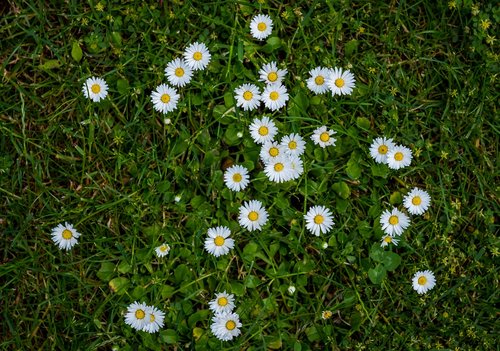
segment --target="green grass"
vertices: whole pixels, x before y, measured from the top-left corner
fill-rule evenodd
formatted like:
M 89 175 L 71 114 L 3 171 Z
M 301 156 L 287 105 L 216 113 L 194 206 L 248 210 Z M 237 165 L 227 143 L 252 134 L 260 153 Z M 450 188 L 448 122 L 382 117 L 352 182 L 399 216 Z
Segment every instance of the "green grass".
M 159 349 L 236 350 L 350 350 L 407 349 L 494 350 L 498 326 L 498 230 L 498 42 L 490 40 L 498 28 L 499 11 L 491 4 L 457 0 L 453 3 L 424 1 L 351 1 L 239 2 L 151 1 L 51 2 L 18 0 L 0 6 L 1 59 L 0 108 L 0 349 L 11 350 L 136 350 Z M 305 174 L 297 181 L 276 185 L 267 180 L 258 161 L 258 148 L 247 131 L 252 119 L 265 113 L 276 119 L 280 136 L 296 131 L 309 140 L 304 158 Z M 387 254 L 378 249 L 382 232 L 377 220 L 384 209 L 401 206 L 401 197 L 415 185 L 425 189 L 432 195 L 432 207 L 424 217 L 414 217 L 399 246 L 391 249 L 402 260 L 380 283 L 367 276 Z M 205 41 L 213 56 L 207 71 L 196 73 L 192 83 L 180 90 L 182 99 L 168 126 L 150 103 L 150 91 L 165 81 L 163 68 L 191 42 Z M 291 96 L 286 108 L 274 113 L 233 109 L 233 91 L 239 84 L 256 81 L 259 67 L 274 59 L 289 70 L 285 82 Z M 216 292 L 233 292 L 243 326 L 241 336 L 223 344 L 211 335 L 208 303 Z M 319 65 L 351 68 L 357 82 L 354 93 L 348 97 L 314 96 L 304 84 L 309 70 Z M 367 151 L 372 139 L 383 134 L 412 149 L 415 157 L 410 167 L 395 172 L 375 166 Z M 165 327 L 154 335 L 136 332 L 124 323 L 123 312 L 136 299 L 166 311 Z M 254 198 L 264 202 L 271 220 L 262 232 L 247 232 L 236 222 L 240 203 Z M 313 203 L 331 207 L 337 223 L 331 233 L 318 238 L 306 232 L 302 215 Z M 208 227 L 229 225 L 237 244 L 230 254 L 215 260 L 202 249 Z M 232 193 L 223 185 L 223 169 L 232 163 L 242 163 L 251 168 L 252 183 L 244 192 Z M 50 230 L 63 221 L 72 222 L 83 235 L 71 253 L 61 252 L 51 241 Z M 249 36 L 249 19 L 260 11 L 273 17 L 275 27 L 269 43 L 256 41 Z M 91 104 L 80 91 L 88 76 L 102 76 L 110 86 L 110 96 L 102 103 Z M 414 272 L 426 269 L 436 272 L 437 286 L 421 297 L 410 286 Z M 337 131 L 337 146 L 319 150 L 308 138 L 322 123 Z M 173 248 L 165 260 L 156 259 L 153 248 L 166 241 Z M 84 50 L 80 62 L 71 56 L 74 47 Z M 323 310 L 333 311 L 332 319 L 321 320 Z M 291 284 L 297 288 L 292 296 L 286 291 Z

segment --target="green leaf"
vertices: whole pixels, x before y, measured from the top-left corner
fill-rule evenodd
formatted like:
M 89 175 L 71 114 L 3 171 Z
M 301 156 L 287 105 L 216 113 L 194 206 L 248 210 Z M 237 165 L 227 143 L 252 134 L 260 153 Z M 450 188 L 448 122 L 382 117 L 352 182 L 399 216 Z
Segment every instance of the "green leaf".
M 117 89 L 120 94 L 127 94 L 129 90 L 129 84 L 128 80 L 124 79 L 118 79 L 117 82 Z
M 167 329 L 165 330 L 160 332 L 160 337 L 162 341 L 168 344 L 174 344 L 178 342 L 179 337 L 176 331 L 172 329 Z
M 402 201 L 402 197 L 400 192 L 398 191 L 395 192 L 391 194 L 389 202 L 393 205 L 400 204 Z
M 356 52 L 358 47 L 359 42 L 357 40 L 353 39 L 345 44 L 344 50 L 345 52 L 345 56 L 348 57 L 352 56 L 352 54 Z
M 370 279 L 373 284 L 380 284 L 385 278 L 387 274 L 386 270 L 382 264 L 378 264 L 375 268 L 370 268 L 368 272 L 368 275 Z
M 78 42 L 76 41 L 75 40 L 72 44 L 71 55 L 73 59 L 77 62 L 80 62 L 83 56 L 83 52 Z
M 49 70 L 53 69 L 58 68 L 62 65 L 61 64 L 59 61 L 60 60 L 49 60 L 43 63 L 44 64 L 39 65 L 39 68 L 45 70 Z
M 113 263 L 109 262 L 103 262 L 102 264 L 101 262 L 101 267 L 97 273 L 97 277 L 102 280 L 107 281 L 111 280 L 111 279 L 114 274 L 114 270 L 115 266 Z
M 388 166 L 385 164 L 375 164 L 371 166 L 371 171 L 373 176 L 384 177 L 382 178 L 387 178 L 388 174 L 389 174 L 388 170 Z
M 320 340 L 320 336 L 316 327 L 312 326 L 313 327 L 310 327 L 305 330 L 307 337 L 310 342 L 314 342 Z
M 363 117 L 358 117 L 356 123 L 359 128 L 365 130 L 369 130 L 371 125 L 369 120 L 367 118 Z
M 126 261 L 122 261 L 118 266 L 118 272 L 124 274 L 130 272 L 131 268 L 132 268 L 130 264 Z
M 175 288 L 169 285 L 165 285 L 161 287 L 160 293 L 163 299 L 169 298 L 173 296 L 175 291 Z
M 353 179 L 358 179 L 361 175 L 361 168 L 360 168 L 358 160 L 355 159 L 351 157 L 347 163 L 347 166 L 346 171 L 348 176 Z
M 380 263 L 384 261 L 385 253 L 385 252 L 380 246 L 378 243 L 374 243 L 371 248 L 369 254 L 371 258 L 375 261 Z
M 119 295 L 121 295 L 125 293 L 127 288 L 130 284 L 129 279 L 128 279 L 124 277 L 119 277 L 112 279 L 109 283 L 111 290 Z
M 332 185 L 332 188 L 341 198 L 346 199 L 350 197 L 351 192 L 349 187 L 345 182 L 341 181 L 342 182 L 338 182 Z
M 393 271 L 400 265 L 402 260 L 400 255 L 390 251 L 386 251 L 383 260 L 383 264 L 386 270 L 389 271 Z

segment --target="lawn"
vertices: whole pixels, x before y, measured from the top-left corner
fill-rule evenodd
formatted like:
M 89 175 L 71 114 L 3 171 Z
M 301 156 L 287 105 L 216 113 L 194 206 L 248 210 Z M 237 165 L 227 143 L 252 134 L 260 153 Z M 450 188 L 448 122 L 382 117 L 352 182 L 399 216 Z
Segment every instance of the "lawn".
M 499 83 L 498 7 L 488 1 L 255 1 L 59 1 L 11 0 L 0 5 L 0 60 L 3 70 L 0 91 L 0 350 L 379 350 L 498 350 L 499 240 L 497 236 L 499 209 Z M 295 132 L 304 139 L 303 171 L 293 179 L 278 183 L 270 180 L 257 143 L 250 132 L 251 123 L 267 115 L 277 127 L 276 140 Z M 164 69 L 192 43 L 204 43 L 212 56 L 206 68 L 194 71 L 190 83 L 175 88 L 179 96 L 177 107 L 165 113 L 156 110 L 150 96 L 160 84 L 170 84 Z M 262 94 L 265 84 L 259 80 L 259 69 L 272 61 L 287 72 L 282 81 L 289 97 L 284 106 L 273 110 L 261 103 L 253 110 L 240 107 L 234 91 L 244 84 L 255 84 Z M 309 71 L 317 67 L 349 69 L 356 82 L 350 95 L 316 94 L 308 88 Z M 209 303 L 223 291 L 233 295 L 240 335 L 223 342 L 212 332 L 215 317 Z M 411 164 L 398 170 L 373 160 L 369 148 L 377 137 L 386 137 L 412 151 Z M 125 322 L 129 306 L 136 301 L 164 311 L 164 324 L 157 332 L 138 331 Z M 395 207 L 411 220 L 397 242 L 381 247 L 384 230 L 380 216 Z M 220 226 L 229 228 L 234 245 L 225 255 L 215 256 L 204 249 L 208 231 Z M 269 217 L 259 230 L 249 230 L 239 221 L 241 206 L 255 199 L 261 202 Z M 314 205 L 330 209 L 334 225 L 316 236 L 309 229 L 304 217 Z M 52 230 L 67 221 L 81 234 L 75 247 L 63 251 L 53 242 Z M 432 197 L 427 212 L 413 216 L 404 206 L 408 193 L 417 186 Z M 229 189 L 223 176 L 234 164 L 248 169 L 249 184 L 239 191 Z M 100 77 L 108 84 L 107 96 L 97 103 L 86 97 L 82 88 L 89 77 Z M 267 14 L 273 21 L 272 33 L 260 41 L 249 32 L 253 16 Z M 434 273 L 436 286 L 421 295 L 412 288 L 414 273 L 427 270 Z M 311 138 L 322 125 L 332 131 L 333 145 L 318 145 Z M 155 249 L 165 243 L 170 248 L 166 256 L 158 257 Z

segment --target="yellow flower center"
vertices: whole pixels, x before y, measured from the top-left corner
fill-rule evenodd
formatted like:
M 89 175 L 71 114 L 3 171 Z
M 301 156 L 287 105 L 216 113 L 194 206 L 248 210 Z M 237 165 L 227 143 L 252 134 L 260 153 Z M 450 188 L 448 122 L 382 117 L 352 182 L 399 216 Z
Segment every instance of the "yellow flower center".
M 413 200 L 411 201 L 414 206 L 416 206 L 420 205 L 422 201 L 420 197 L 419 196 L 415 196 L 411 199 Z
M 269 155 L 273 157 L 274 157 L 278 156 L 279 152 L 279 149 L 275 147 L 271 147 L 269 150 Z
M 219 306 L 226 306 L 228 303 L 228 299 L 225 297 L 220 297 L 217 302 Z
M 399 218 L 397 216 L 393 215 L 391 217 L 390 215 L 389 222 L 392 225 L 397 225 L 399 222 Z
M 155 320 L 155 316 L 152 314 L 150 314 L 150 323 L 154 322 Z
M 274 169 L 276 172 L 280 172 L 283 171 L 284 167 L 285 166 L 281 163 L 277 163 L 274 165 Z
M 325 132 L 322 132 L 320 136 L 320 140 L 323 142 L 328 142 L 330 138 L 330 137 L 329 133 Z
M 98 94 L 101 90 L 101 88 L 99 84 L 94 84 L 91 86 L 91 90 L 94 94 Z
M 276 72 L 270 72 L 268 75 L 268 80 L 272 82 L 275 82 L 278 78 L 278 76 Z
M 297 143 L 294 141 L 290 141 L 288 144 L 288 148 L 292 150 L 297 148 Z
M 217 246 L 222 246 L 224 244 L 225 240 L 222 236 L 216 236 L 214 240 L 214 244 Z
M 418 279 L 418 284 L 421 285 L 425 285 L 427 281 L 427 278 L 424 276 L 420 276 Z
M 227 330 L 232 330 L 236 328 L 236 323 L 234 321 L 230 320 L 228 321 L 227 321 L 225 325 Z
M 193 59 L 197 61 L 200 61 L 202 58 L 202 53 L 200 52 L 195 52 L 193 55 Z
M 271 100 L 276 101 L 279 97 L 279 93 L 275 91 L 271 92 L 269 96 Z
M 160 251 L 163 252 L 167 251 L 168 247 L 166 245 L 162 245 L 160 248 Z
M 232 178 L 234 182 L 238 183 L 241 182 L 242 178 L 242 175 L 239 173 L 235 173 Z
M 322 224 L 324 222 L 324 218 L 323 216 L 318 214 L 318 216 L 317 214 L 314 218 L 314 223 L 317 224 Z
M 338 88 L 342 88 L 345 84 L 345 81 L 341 78 L 337 78 L 334 83 Z
M 178 77 L 183 77 L 185 72 L 184 73 L 184 69 L 180 67 L 179 67 L 175 69 L 175 75 Z
M 248 215 L 248 218 L 250 221 L 254 221 L 258 220 L 259 216 L 259 214 L 255 211 L 251 211 Z
M 324 319 L 328 319 L 332 317 L 333 313 L 330 311 L 323 311 L 322 314 L 322 318 Z
M 257 28 L 259 31 L 265 31 L 267 29 L 267 25 L 263 22 L 259 22 L 261 23 L 258 23 Z
M 399 152 L 396 152 L 394 155 L 394 159 L 397 161 L 402 161 L 404 156 L 403 153 Z
M 392 243 L 392 237 L 390 236 L 386 236 L 384 239 L 385 242 L 388 243 Z
M 62 237 L 67 240 L 71 239 L 73 236 L 72 232 L 70 230 L 66 229 L 62 232 Z
M 324 77 L 320 75 L 316 77 L 315 80 L 316 85 L 323 85 L 324 83 Z
M 142 309 L 138 309 L 135 313 L 135 317 L 140 320 L 144 319 L 145 317 L 145 313 Z
M 243 94 L 243 98 L 247 101 L 250 101 L 253 97 L 253 93 L 249 91 L 245 91 Z
M 171 100 L 170 95 L 168 94 L 163 94 L 161 97 L 161 101 L 166 104 L 167 103 Z
M 267 127 L 265 126 L 261 126 L 258 130 L 259 135 L 264 136 L 268 135 L 269 131 Z
M 388 147 L 385 145 L 380 145 L 378 148 L 378 153 L 382 155 L 385 155 L 388 151 Z

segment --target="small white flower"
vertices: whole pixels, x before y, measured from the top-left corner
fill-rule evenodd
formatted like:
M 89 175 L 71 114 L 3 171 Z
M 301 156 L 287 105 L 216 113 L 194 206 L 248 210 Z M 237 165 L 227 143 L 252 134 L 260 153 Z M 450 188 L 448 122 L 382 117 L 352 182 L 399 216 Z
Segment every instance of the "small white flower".
M 180 195 L 176 195 L 174 198 L 174 200 L 176 203 L 180 202 L 181 198 L 181 196 Z
M 289 98 L 286 87 L 280 84 L 271 84 L 273 85 L 268 85 L 264 88 L 264 92 L 262 94 L 261 98 L 267 108 L 273 111 L 277 110 L 285 106 Z
M 322 94 L 328 91 L 330 89 L 326 83 L 327 79 L 331 73 L 330 69 L 319 67 L 317 67 L 309 72 L 310 76 L 306 82 L 309 89 L 316 94 Z
M 298 134 L 294 133 L 287 135 L 282 138 L 280 144 L 285 147 L 285 152 L 288 154 L 296 156 L 300 156 L 304 153 L 305 149 L 305 142 L 303 138 Z
M 216 314 L 225 313 L 231 313 L 235 307 L 234 300 L 234 295 L 232 294 L 227 294 L 225 290 L 224 292 L 216 294 L 215 298 L 209 302 L 209 306 L 210 310 Z
M 295 286 L 291 285 L 290 285 L 287 290 L 290 295 L 293 295 L 294 294 L 296 290 Z
M 352 91 L 355 86 L 355 79 L 353 74 L 348 70 L 342 71 L 342 68 L 335 68 L 331 70 L 326 83 L 331 91 L 333 96 L 338 94 L 339 95 L 349 95 Z
M 208 237 L 206 238 L 204 246 L 207 252 L 208 252 L 216 257 L 227 254 L 234 246 L 234 239 L 230 238 L 231 232 L 229 228 L 224 226 L 217 226 L 219 227 L 209 228 L 208 231 Z
M 327 242 L 323 242 L 322 247 L 323 249 L 327 249 L 328 247 L 328 243 Z
M 407 215 L 401 212 L 397 208 L 393 208 L 392 211 L 386 210 L 383 212 L 380 218 L 380 223 L 384 232 L 390 236 L 401 235 L 405 229 L 410 225 L 410 221 Z
M 261 150 L 259 155 L 263 162 L 266 163 L 270 161 L 275 158 L 282 156 L 286 153 L 283 147 L 276 142 L 274 141 L 268 141 L 262 145 Z
M 406 147 L 397 145 L 388 151 L 387 156 L 387 163 L 389 168 L 397 170 L 398 169 L 403 168 L 411 164 L 412 157 L 412 153 L 410 149 Z
M 125 323 L 138 330 L 143 330 L 143 328 L 149 321 L 147 313 L 148 311 L 148 306 L 144 303 L 135 302 L 128 306 L 126 315 L 125 316 Z
M 186 63 L 183 59 L 177 58 L 172 61 L 168 63 L 165 69 L 165 74 L 171 85 L 182 87 L 189 83 L 191 80 L 193 72 L 192 70 Z
M 239 319 L 239 315 L 235 313 L 221 313 L 215 315 L 212 319 L 212 323 L 210 327 L 212 332 L 218 339 L 223 341 L 227 341 L 231 340 L 241 334 L 240 328 L 242 325 Z
M 273 23 L 270 17 L 266 15 L 259 14 L 259 15 L 254 16 L 250 24 L 250 30 L 252 35 L 255 39 L 262 40 L 268 37 L 272 33 Z
M 390 235 L 386 235 L 382 237 L 381 242 L 381 247 L 385 247 L 392 243 L 393 244 L 396 246 L 398 245 L 399 239 L 397 239 Z
M 102 79 L 97 77 L 88 78 L 84 84 L 82 89 L 85 97 L 90 99 L 95 102 L 98 102 L 102 100 L 107 97 L 108 91 L 108 86 L 106 82 Z
M 389 138 L 381 137 L 377 137 L 372 143 L 370 147 L 370 154 L 373 159 L 378 163 L 383 163 L 387 164 L 387 155 L 389 151 L 395 146 L 393 139 Z
M 429 207 L 431 202 L 431 198 L 429 194 L 425 191 L 418 188 L 414 188 L 404 197 L 403 202 L 404 207 L 413 215 L 421 215 L 426 212 Z
M 158 257 L 162 257 L 166 256 L 169 252 L 170 250 L 170 246 L 167 244 L 165 243 L 155 248 L 155 252 L 157 256 Z
M 239 191 L 245 189 L 249 183 L 248 171 L 245 167 L 238 165 L 233 165 L 226 170 L 224 174 L 224 181 L 227 187 L 231 190 L 235 191 Z
M 209 53 L 208 49 L 204 43 L 195 42 L 195 43 L 188 46 L 185 50 L 183 55 L 186 63 L 191 69 L 196 70 L 202 70 L 206 68 L 209 63 L 211 58 L 211 54 Z
M 326 126 L 321 126 L 314 131 L 312 136 L 311 137 L 314 143 L 324 148 L 331 145 L 335 145 L 336 140 L 332 135 L 336 134 L 336 132 L 332 130 L 328 130 Z
M 420 271 L 416 272 L 414 276 L 413 275 L 412 283 L 414 290 L 416 290 L 418 294 L 423 294 L 432 289 L 436 284 L 436 280 L 433 272 L 429 270 L 424 270 L 426 271 Z
M 329 232 L 332 226 L 334 225 L 332 212 L 327 208 L 323 206 L 312 206 L 304 217 L 306 221 L 306 227 L 313 235 L 319 236 L 321 232 L 324 234 Z
M 300 177 L 303 173 L 304 172 L 303 163 L 300 157 L 292 155 L 287 155 L 288 158 L 290 162 L 292 172 L 291 175 L 291 179 L 296 179 Z
M 59 249 L 70 250 L 73 246 L 77 244 L 77 240 L 81 234 L 69 223 L 65 222 L 64 225 L 60 224 L 54 228 L 53 227 L 51 234 L 53 242 L 58 245 Z
M 263 144 L 269 141 L 273 140 L 278 131 L 273 121 L 268 117 L 265 116 L 261 119 L 255 118 L 249 128 L 251 135 L 255 142 L 259 144 Z
M 328 310 L 324 310 L 321 315 L 322 319 L 326 320 L 330 319 L 333 315 L 333 313 L 332 312 Z
M 154 109 L 164 114 L 172 111 L 176 109 L 178 101 L 180 96 L 175 89 L 165 84 L 160 84 L 156 89 L 156 90 L 151 93 L 151 99 L 154 105 Z
M 153 306 L 146 306 L 146 322 L 142 328 L 143 331 L 150 333 L 154 333 L 164 326 L 164 319 L 165 313 Z
M 282 156 L 280 157 L 276 157 L 268 160 L 264 170 L 265 173 L 270 180 L 278 183 L 285 182 L 291 180 L 294 173 L 292 166 L 287 156 Z
M 168 125 L 171 124 L 171 119 L 169 118 L 165 118 L 164 120 L 164 124 Z
M 287 70 L 285 69 L 282 70 L 277 68 L 276 62 L 272 62 L 264 65 L 259 72 L 260 78 L 259 80 L 267 84 L 274 84 L 281 83 L 285 75 L 287 74 Z
M 245 203 L 240 207 L 238 220 L 240 225 L 244 227 L 250 231 L 258 230 L 262 230 L 262 226 L 266 224 L 268 219 L 268 214 L 260 201 L 256 200 L 252 200 Z
M 253 110 L 259 107 L 261 99 L 260 91 L 258 87 L 252 84 L 244 84 L 235 89 L 235 94 L 236 103 L 238 107 L 242 107 L 245 111 L 249 110 Z

